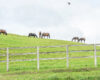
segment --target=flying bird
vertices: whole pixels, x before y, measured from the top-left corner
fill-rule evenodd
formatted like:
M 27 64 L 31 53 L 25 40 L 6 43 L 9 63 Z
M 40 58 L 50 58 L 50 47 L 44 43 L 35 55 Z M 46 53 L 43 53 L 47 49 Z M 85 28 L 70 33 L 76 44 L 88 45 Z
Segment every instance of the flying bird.
M 68 5 L 71 5 L 71 2 L 68 2 Z

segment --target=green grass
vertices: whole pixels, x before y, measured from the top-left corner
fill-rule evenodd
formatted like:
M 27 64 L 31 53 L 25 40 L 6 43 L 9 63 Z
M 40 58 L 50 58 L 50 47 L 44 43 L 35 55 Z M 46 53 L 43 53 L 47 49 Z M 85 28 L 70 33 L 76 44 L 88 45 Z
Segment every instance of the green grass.
M 73 44 L 77 44 L 77 43 L 69 41 L 58 40 L 52 39 L 43 39 L 30 37 L 30 38 L 26 36 L 22 36 L 13 34 L 10 34 L 6 36 L 4 35 L 0 35 L 0 47 L 23 47 L 27 46 L 25 47 L 30 46 L 28 47 L 33 46 L 47 46 L 60 45 L 65 45 L 68 44 L 66 45 L 70 44 L 68 45 Z M 78 44 L 80 44 L 79 42 Z
M 100 58 L 97 58 L 98 65 L 96 68 L 94 65 L 94 58 L 80 58 L 78 59 L 69 59 L 69 68 L 67 68 L 66 63 L 67 60 L 66 59 L 62 60 L 40 60 L 40 69 L 38 72 L 37 67 L 37 61 L 33 61 L 15 62 L 10 62 L 9 65 L 9 72 L 6 71 L 6 63 L 4 62 L 0 63 L 0 80 L 99 80 L 100 78 Z M 30 37 L 30 38 L 26 36 L 22 36 L 13 34 L 10 34 L 6 36 L 4 35 L 0 35 L 0 48 L 15 47 L 26 47 L 43 46 L 47 46 L 64 45 L 79 45 L 82 43 L 77 43 L 69 41 L 58 40 L 50 39 L 43 39 Z M 61 58 L 66 57 L 66 46 L 62 48 L 40 48 L 40 52 L 50 52 L 63 51 L 65 52 L 57 53 L 52 53 L 44 54 L 40 54 L 40 58 Z M 70 52 L 70 51 L 77 50 L 94 50 L 93 46 L 70 46 L 69 48 L 69 57 L 73 57 L 90 56 L 94 56 L 94 52 L 93 51 L 87 52 Z M 27 48 L 25 49 L 11 49 L 9 50 L 9 54 L 27 53 L 32 53 L 36 53 L 37 50 L 32 48 Z M 9 60 L 27 59 L 36 59 L 37 57 L 37 55 L 35 54 L 34 55 L 30 54 L 28 55 L 23 55 L 9 56 Z M 4 56 L 0 56 L 0 61 L 6 60 L 6 57 Z M 6 50 L 0 50 L 0 54 L 6 54 Z M 97 52 L 97 55 L 100 55 L 100 52 Z M 99 51 L 100 47 L 96 47 Z

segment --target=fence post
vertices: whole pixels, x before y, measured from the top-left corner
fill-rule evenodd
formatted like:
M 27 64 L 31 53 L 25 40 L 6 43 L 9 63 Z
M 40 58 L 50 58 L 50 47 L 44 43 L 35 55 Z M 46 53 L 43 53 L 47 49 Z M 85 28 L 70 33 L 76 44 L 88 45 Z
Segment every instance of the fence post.
M 67 44 L 66 49 L 66 56 L 67 64 L 66 65 L 68 69 L 69 66 L 69 53 L 68 48 L 69 46 Z
M 7 62 L 7 64 L 6 68 L 7 66 L 7 71 L 9 71 L 9 48 L 7 48 L 7 53 L 6 51 L 7 55 L 7 60 L 6 58 Z
M 94 44 L 94 62 L 96 68 L 97 66 L 97 61 L 96 50 L 96 44 Z
M 37 47 L 37 68 L 39 71 L 39 47 Z

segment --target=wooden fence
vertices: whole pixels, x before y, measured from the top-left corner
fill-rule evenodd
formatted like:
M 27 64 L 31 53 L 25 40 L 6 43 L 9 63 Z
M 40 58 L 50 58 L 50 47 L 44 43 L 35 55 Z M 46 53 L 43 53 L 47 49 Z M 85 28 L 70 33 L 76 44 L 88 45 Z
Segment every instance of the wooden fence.
M 81 45 L 71 45 L 57 46 L 47 46 L 33 47 L 17 47 L 13 48 L 15 47 L 11 48 L 0 48 L 0 50 L 6 50 L 6 54 L 0 54 L 0 56 L 6 56 L 6 60 L 0 61 L 1 62 L 6 62 L 6 68 L 8 72 L 9 70 L 9 62 L 13 62 L 26 61 L 37 61 L 37 68 L 39 71 L 40 67 L 40 60 L 59 60 L 66 59 L 66 66 L 68 69 L 69 65 L 69 59 L 76 58 L 94 58 L 94 66 L 97 67 L 97 57 L 100 57 L 100 56 L 97 56 L 96 53 L 98 51 L 100 51 L 100 50 L 98 50 L 97 51 L 96 46 L 99 46 L 100 44 L 85 44 Z M 66 56 L 62 58 L 39 58 L 39 55 L 43 53 L 46 53 L 44 54 L 49 53 L 62 53 L 60 52 L 65 52 L 66 54 Z M 33 48 L 37 49 L 37 52 L 35 53 L 23 53 L 13 54 L 9 54 L 9 50 L 12 49 L 25 49 L 26 48 Z M 36 54 L 37 55 L 37 59 L 23 59 L 13 60 L 9 60 L 9 56 L 22 55 L 28 55 L 29 54 Z M 94 56 L 88 56 L 74 57 L 69 57 L 69 52 L 88 52 L 89 51 L 94 51 Z M 59 47 L 66 47 L 66 51 L 62 51 L 50 52 L 39 52 L 40 50 L 38 49 L 43 48 L 51 48 L 52 47 L 56 47 L 54 48 Z M 72 46 L 92 46 L 95 48 L 92 50 L 75 50 L 69 51 L 69 47 L 71 47 Z

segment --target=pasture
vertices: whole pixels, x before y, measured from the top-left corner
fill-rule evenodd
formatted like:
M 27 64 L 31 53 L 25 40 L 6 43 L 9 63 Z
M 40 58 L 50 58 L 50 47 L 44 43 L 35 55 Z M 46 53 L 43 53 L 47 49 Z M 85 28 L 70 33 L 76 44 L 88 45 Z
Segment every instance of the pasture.
M 99 80 L 100 78 L 100 59 L 98 56 L 97 61 L 97 67 L 94 66 L 94 58 L 83 58 L 69 59 L 69 68 L 67 68 L 66 63 L 66 59 L 60 60 L 40 60 L 40 69 L 38 72 L 37 67 L 37 61 L 25 61 L 9 62 L 9 72 L 6 71 L 6 62 L 0 63 L 0 80 Z M 2 35 L 0 35 L 0 48 L 5 48 L 10 47 L 8 48 L 15 47 L 26 47 L 43 46 L 48 46 L 65 45 L 81 45 L 81 43 L 77 43 L 69 41 L 58 40 L 48 39 L 30 38 L 26 37 L 28 36 L 23 36 L 12 34 L 10 34 L 6 36 Z M 50 47 L 46 48 L 40 48 L 40 51 L 41 53 L 39 57 L 42 58 L 59 58 L 66 57 L 66 47 L 58 48 L 60 47 L 49 48 Z M 27 53 L 31 52 L 32 53 L 36 52 L 38 50 L 31 48 L 25 48 L 21 49 L 11 49 L 9 50 L 9 54 L 15 54 L 13 55 L 15 56 L 9 56 L 10 58 L 8 59 L 13 60 L 24 59 L 22 60 L 31 59 L 36 59 L 37 57 L 37 55 L 36 54 L 20 55 L 15 55 L 16 54 L 21 53 L 19 54 Z M 89 51 L 87 52 L 69 52 L 69 57 L 73 57 L 90 56 L 94 56 L 94 51 Z M 69 51 L 85 50 L 94 50 L 94 46 L 90 46 L 92 45 L 88 46 L 73 46 L 69 47 Z M 6 54 L 6 50 L 0 50 L 0 54 Z M 2 57 L 0 57 L 0 61 L 6 60 L 6 57 L 4 56 Z M 97 50 L 100 50 L 100 47 L 98 46 L 97 45 Z M 58 51 L 60 53 L 52 53 L 52 52 L 56 52 Z M 100 52 L 97 52 L 97 55 L 100 55 Z M 43 54 L 47 52 L 51 52 L 51 53 Z

